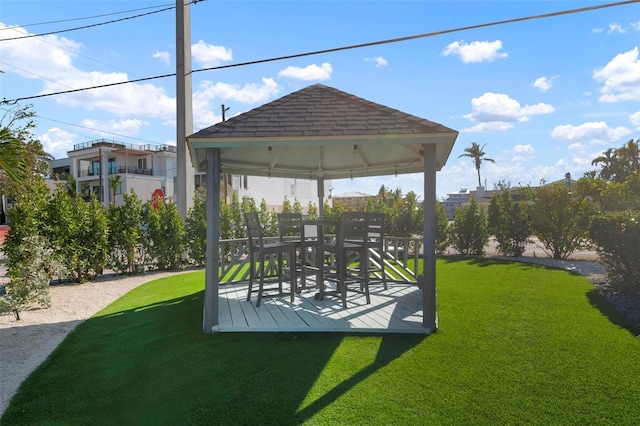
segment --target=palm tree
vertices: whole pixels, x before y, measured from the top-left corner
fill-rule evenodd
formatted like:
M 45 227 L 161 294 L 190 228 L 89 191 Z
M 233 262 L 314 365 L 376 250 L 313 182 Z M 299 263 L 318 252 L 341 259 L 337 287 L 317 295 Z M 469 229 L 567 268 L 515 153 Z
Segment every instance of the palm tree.
M 464 149 L 465 153 L 461 154 L 458 158 L 462 157 L 466 157 L 473 158 L 475 167 L 477 171 L 478 177 L 478 187 L 482 187 L 480 173 L 481 162 L 490 162 L 495 164 L 495 161 L 493 159 L 484 157 L 486 154 L 483 150 L 486 145 L 485 143 L 481 148 L 477 142 L 472 142 L 471 146 Z
M 113 198 L 112 202 L 116 204 L 116 198 L 117 192 L 120 188 L 122 183 L 121 180 L 121 175 L 110 175 L 109 180 L 110 186 L 112 190 Z
M 625 166 L 629 170 L 625 170 L 630 174 L 636 171 L 640 171 L 640 152 L 639 147 L 640 141 L 635 141 L 632 139 L 616 151 L 616 155 L 623 161 Z
M 26 155 L 25 146 L 22 141 L 15 137 L 12 131 L 5 127 L 0 130 L 0 175 L 4 176 L 10 181 L 18 184 L 25 181 L 28 175 L 28 171 L 27 164 L 25 160 Z

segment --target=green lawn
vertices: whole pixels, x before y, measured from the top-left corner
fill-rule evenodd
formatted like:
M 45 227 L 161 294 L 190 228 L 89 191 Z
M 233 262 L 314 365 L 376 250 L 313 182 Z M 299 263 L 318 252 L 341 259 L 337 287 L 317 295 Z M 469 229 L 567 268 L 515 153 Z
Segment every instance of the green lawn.
M 563 271 L 518 263 L 448 259 L 438 261 L 439 332 L 431 336 L 405 335 L 371 336 L 332 334 L 226 334 L 206 335 L 202 333 L 203 271 L 159 280 L 140 286 L 77 328 L 25 382 L 2 418 L 0 424 L 175 425 L 179 424 L 234 425 L 340 424 L 357 425 L 508 424 L 637 425 L 640 418 L 640 342 L 627 322 L 615 313 L 585 278 Z

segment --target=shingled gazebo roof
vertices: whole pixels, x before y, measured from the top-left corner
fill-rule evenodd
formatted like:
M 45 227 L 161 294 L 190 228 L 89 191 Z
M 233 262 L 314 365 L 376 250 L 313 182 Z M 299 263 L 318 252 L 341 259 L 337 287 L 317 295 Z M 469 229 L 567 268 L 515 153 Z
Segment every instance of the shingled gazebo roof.
M 202 170 L 205 148 L 221 148 L 221 168 L 223 173 L 306 178 L 322 175 L 327 179 L 418 172 L 422 171 L 421 145 L 427 143 L 437 144 L 437 170 L 444 165 L 458 133 L 440 124 L 387 107 L 322 84 L 315 84 L 268 103 L 223 122 L 201 130 L 187 138 L 195 165 Z

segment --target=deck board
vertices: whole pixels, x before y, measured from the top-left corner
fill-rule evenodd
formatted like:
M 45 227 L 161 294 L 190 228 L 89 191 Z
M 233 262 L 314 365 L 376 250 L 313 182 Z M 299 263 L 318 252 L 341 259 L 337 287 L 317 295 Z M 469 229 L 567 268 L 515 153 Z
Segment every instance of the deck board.
M 252 295 L 251 301 L 246 301 L 247 283 L 235 283 L 221 286 L 219 292 L 219 325 L 215 330 L 221 332 L 337 332 L 377 334 L 382 333 L 405 333 L 428 334 L 433 330 L 422 327 L 422 294 L 415 284 L 389 283 L 387 291 L 379 284 L 370 286 L 371 304 L 366 304 L 365 295 L 354 292 L 347 292 L 347 309 L 342 307 L 342 301 L 335 295 L 327 295 L 324 300 L 315 300 L 316 289 L 308 289 L 296 295 L 292 304 L 285 285 L 285 294 L 279 295 L 277 291 L 268 292 L 269 297 L 263 297 L 260 308 L 255 306 L 257 295 Z

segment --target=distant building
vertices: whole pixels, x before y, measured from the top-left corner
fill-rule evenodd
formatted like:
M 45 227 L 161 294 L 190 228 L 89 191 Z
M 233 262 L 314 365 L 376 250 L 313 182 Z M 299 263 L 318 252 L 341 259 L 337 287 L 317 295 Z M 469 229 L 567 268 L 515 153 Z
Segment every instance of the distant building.
M 94 193 L 105 206 L 114 201 L 121 205 L 123 201 L 122 194 L 133 190 L 142 201 L 150 200 L 153 194 L 160 190 L 165 196 L 175 198 L 177 166 L 177 147 L 170 145 L 138 145 L 103 139 L 99 139 L 75 145 L 66 158 L 53 160 L 50 165 L 50 176 L 55 179 L 48 180 L 49 187 L 53 189 L 65 176 L 71 176 L 76 182 L 76 190 L 82 194 Z M 297 199 L 305 210 L 309 202 L 317 206 L 319 201 L 316 181 L 297 179 L 231 175 L 223 175 L 222 179 L 226 182 L 232 192 L 224 194 L 229 201 L 234 191 L 241 200 L 244 196 L 252 197 L 258 204 L 264 199 L 268 207 L 279 212 L 286 196 L 292 203 Z M 204 186 L 206 179 L 206 173 L 195 172 L 194 179 L 195 187 Z M 326 180 L 325 185 L 325 194 L 330 194 L 331 180 Z M 325 195 L 324 201 L 329 201 L 329 196 Z M 115 183 L 114 175 L 119 177 Z
M 503 189 L 486 190 L 482 185 L 474 191 L 467 191 L 464 189 L 458 193 L 452 194 L 448 194 L 448 198 L 443 202 L 445 209 L 450 220 L 453 220 L 453 216 L 456 208 L 461 207 L 468 207 L 472 198 L 487 212 L 493 196 L 499 193 Z M 545 187 L 557 185 L 563 185 L 569 188 L 575 185 L 578 181 L 571 179 L 570 173 L 567 173 L 564 179 L 557 180 L 552 182 L 542 184 L 541 187 Z M 519 187 L 512 187 L 507 189 L 509 190 L 514 201 L 519 201 L 522 197 Z
M 447 199 L 443 200 L 442 203 L 449 219 L 449 220 L 453 220 L 454 218 L 455 209 L 459 207 L 464 203 L 469 202 L 470 192 L 466 188 L 462 188 L 459 192 L 447 194 Z
M 332 199 L 333 205 L 341 204 L 350 210 L 359 208 L 364 209 L 366 206 L 369 199 L 375 200 L 377 196 L 367 194 L 360 192 L 354 191 L 340 194 L 332 195 Z

